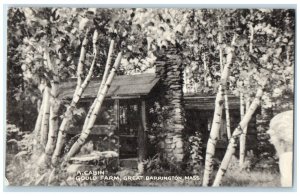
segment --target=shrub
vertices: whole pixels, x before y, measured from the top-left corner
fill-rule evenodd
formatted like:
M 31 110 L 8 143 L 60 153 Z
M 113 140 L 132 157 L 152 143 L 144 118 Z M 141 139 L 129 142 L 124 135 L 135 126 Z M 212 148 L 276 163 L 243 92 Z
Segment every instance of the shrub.
M 195 132 L 195 135 L 189 136 L 187 141 L 186 144 L 187 149 L 185 149 L 187 153 L 186 163 L 186 170 L 190 173 L 194 175 L 199 175 L 201 172 L 203 166 L 202 165 L 203 160 L 202 151 L 202 136 L 200 132 Z

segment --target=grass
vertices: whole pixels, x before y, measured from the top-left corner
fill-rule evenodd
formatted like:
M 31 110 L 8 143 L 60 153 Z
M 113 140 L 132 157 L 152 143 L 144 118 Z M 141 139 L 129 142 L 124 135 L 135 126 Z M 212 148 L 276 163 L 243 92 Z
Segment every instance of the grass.
M 271 169 L 267 169 L 259 171 L 251 170 L 253 171 L 240 170 L 235 159 L 222 179 L 221 187 L 280 187 L 280 174 L 276 171 L 272 171 Z M 105 181 L 77 183 L 64 184 L 64 185 L 79 186 L 138 186 L 161 187 L 201 187 L 202 183 L 202 178 L 203 174 L 201 172 L 199 175 L 199 179 L 195 180 L 151 180 L 117 181 L 113 182 L 111 181 L 103 182 Z M 23 186 L 27 184 L 34 177 L 32 173 L 33 172 L 32 167 L 33 163 L 23 157 L 24 158 L 18 159 L 13 159 L 10 155 L 7 158 L 6 172 L 6 176 L 9 181 L 11 185 L 19 185 Z M 146 174 L 146 176 L 175 176 L 178 174 L 170 174 L 163 172 L 161 173 L 151 174 Z M 132 171 L 132 170 L 122 175 L 128 176 L 132 176 L 136 175 L 136 171 Z
M 278 172 L 272 172 L 267 170 L 263 171 L 251 171 L 249 172 L 237 170 L 229 170 L 225 175 L 222 180 L 221 187 L 280 187 L 280 176 Z M 96 182 L 72 183 L 65 184 L 65 185 L 76 186 L 137 186 L 160 187 L 202 187 L 202 174 L 200 174 L 199 179 L 195 180 L 151 180 L 119 181 L 111 182 L 113 181 L 100 181 Z M 30 177 L 26 176 L 32 172 L 25 172 L 24 170 L 27 168 L 13 167 L 14 171 L 10 170 L 9 174 L 8 179 L 11 185 L 17 185 L 22 186 L 27 184 Z M 132 176 L 136 174 L 129 174 L 127 175 Z M 147 176 L 152 176 L 154 175 L 147 174 Z
M 246 171 L 234 170 L 236 171 L 229 170 L 222 179 L 222 183 L 221 187 L 276 187 L 280 187 L 280 176 L 278 172 L 264 171 L 249 171 L 251 172 Z M 151 180 L 127 181 L 123 181 L 111 183 L 105 185 L 112 186 L 134 186 L 157 187 L 202 187 L 202 175 L 199 175 L 200 179 L 198 180 Z M 103 186 L 103 183 L 93 183 L 93 186 Z
M 260 171 L 245 172 L 247 171 L 229 171 L 224 177 L 222 181 L 222 187 L 280 187 L 280 176 L 277 172 L 264 171 L 258 172 Z M 198 181 L 151 181 L 149 182 L 145 181 L 141 183 L 141 186 L 202 186 L 202 179 Z
M 249 172 L 243 171 L 234 171 L 232 172 L 227 172 L 222 182 L 222 186 L 235 187 L 280 187 L 280 177 L 279 173 L 275 172 L 267 171 L 253 171 Z

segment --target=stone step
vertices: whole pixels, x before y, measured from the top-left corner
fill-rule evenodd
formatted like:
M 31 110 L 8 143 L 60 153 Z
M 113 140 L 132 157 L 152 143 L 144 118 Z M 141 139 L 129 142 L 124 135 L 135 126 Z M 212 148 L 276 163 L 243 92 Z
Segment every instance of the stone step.
M 138 159 L 136 158 L 129 158 L 125 159 L 121 159 L 119 160 L 120 164 L 120 167 L 122 167 L 136 169 L 138 164 Z

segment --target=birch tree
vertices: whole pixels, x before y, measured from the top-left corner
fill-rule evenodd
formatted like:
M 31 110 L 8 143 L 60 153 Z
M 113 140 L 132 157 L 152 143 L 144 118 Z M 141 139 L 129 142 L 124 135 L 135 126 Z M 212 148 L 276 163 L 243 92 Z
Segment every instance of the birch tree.
M 49 128 L 49 122 L 50 104 L 50 88 L 46 86 L 44 90 L 44 95 L 43 99 L 45 100 L 43 110 L 39 111 L 43 113 L 42 116 L 42 122 L 40 134 L 41 141 L 40 141 L 43 148 L 45 148 L 47 141 L 48 132 Z
M 239 159 L 239 165 L 241 169 L 242 169 L 244 162 L 245 157 L 246 141 L 247 129 L 247 125 L 240 137 L 240 149 L 239 154 L 240 152 Z M 248 24 L 249 32 L 250 33 L 249 38 L 249 54 L 253 54 L 253 46 L 254 30 L 252 21 L 251 20 Z M 241 107 L 240 106 L 241 116 L 241 120 L 244 116 L 245 110 L 244 106 L 246 105 L 246 111 L 248 110 L 249 106 L 249 97 L 245 102 L 245 98 L 243 93 L 241 91 L 240 95 Z M 253 11 L 250 11 L 250 17 L 253 13 Z
M 102 79 L 99 90 L 98 89 L 97 98 L 101 92 L 102 89 L 107 79 L 108 74 L 110 66 L 112 59 L 112 55 L 114 48 L 114 40 L 111 40 L 109 49 L 108 54 L 107 61 L 105 67 L 105 68 Z M 83 129 L 85 129 L 89 121 L 93 111 L 94 110 L 90 109 L 89 110 L 86 117 L 84 122 Z M 91 106 L 91 108 L 94 108 L 97 101 L 97 99 L 96 98 Z
M 249 108 L 249 109 L 246 113 L 236 129 L 234 131 L 230 140 L 225 154 L 217 173 L 215 179 L 213 183 L 213 186 L 220 186 L 221 181 L 228 167 L 230 160 L 236 149 L 237 143 L 239 140 L 240 136 L 243 132 L 243 131 L 248 124 L 251 119 L 252 116 L 260 104 L 261 98 L 263 94 L 263 89 L 259 88 L 257 91 L 255 99 L 254 99 Z
M 223 68 L 223 37 L 222 32 L 224 29 L 221 22 L 220 17 L 222 17 L 223 16 L 219 16 L 218 21 L 218 31 L 219 29 L 218 36 L 218 44 L 219 50 L 220 66 L 220 70 L 222 74 Z M 229 140 L 231 136 L 230 123 L 229 102 L 228 104 L 228 88 L 226 87 L 224 91 L 224 106 L 225 110 L 226 124 L 226 128 L 227 136 L 228 140 Z
M 96 43 L 98 38 L 98 33 L 99 32 L 95 31 L 93 37 L 93 49 L 94 57 L 88 73 L 86 77 L 83 82 L 83 76 L 82 72 L 83 68 L 83 63 L 86 53 L 87 35 L 85 35 L 82 46 L 80 54 L 79 63 L 77 69 L 77 84 L 71 103 L 64 114 L 64 117 L 60 125 L 59 129 L 58 138 L 56 144 L 55 150 L 52 156 L 52 164 L 56 165 L 57 163 L 58 157 L 60 154 L 65 141 L 66 134 L 66 130 L 68 127 L 68 125 L 73 116 L 73 112 L 76 108 L 76 106 L 78 103 L 80 99 L 92 76 L 93 71 L 95 64 L 98 52 L 97 51 Z
M 240 148 L 239 163 L 241 170 L 243 167 L 245 158 L 246 144 L 246 140 L 248 128 L 248 126 L 246 125 L 240 137 Z M 246 113 L 249 110 L 250 106 L 250 101 L 248 97 L 246 101 Z
M 53 72 L 53 76 L 50 82 L 51 86 L 50 97 L 50 101 L 49 128 L 46 146 L 45 147 L 45 158 L 44 163 L 50 162 L 51 156 L 54 150 L 54 148 L 57 136 L 58 126 L 58 113 L 60 102 L 59 104 L 58 95 L 58 88 L 59 81 L 58 74 L 57 65 L 53 64 L 53 62 L 51 58 L 48 50 L 46 49 L 44 53 L 45 53 L 46 62 L 48 66 L 52 71 Z
M 240 154 L 239 159 L 240 157 L 239 164 L 240 168 L 242 168 L 244 161 L 244 155 L 245 151 L 244 153 L 245 146 L 242 145 L 245 145 L 246 135 L 245 136 L 245 131 L 244 129 L 240 136 L 240 152 L 239 152 Z M 243 93 L 241 91 L 240 96 L 240 119 L 242 120 L 244 118 L 245 112 L 245 98 Z M 246 129 L 247 125 L 245 128 Z
M 63 163 L 64 164 L 74 155 L 85 142 L 90 133 L 93 126 L 98 115 L 100 109 L 104 100 L 105 96 L 114 77 L 116 69 L 119 67 L 122 56 L 122 53 L 119 53 L 116 60 L 114 65 L 110 71 L 110 73 L 101 90 L 101 85 L 100 87 L 100 91 L 98 95 L 97 94 L 96 102 L 93 107 L 90 107 L 91 112 L 92 111 L 88 121 L 87 124 L 82 131 L 80 136 L 76 142 L 75 142 L 66 156 Z
M 219 133 L 222 118 L 222 114 L 224 99 L 224 92 L 227 85 L 227 82 L 229 74 L 230 67 L 232 63 L 233 48 L 231 47 L 227 47 L 228 52 L 227 56 L 226 63 L 223 70 L 221 78 L 221 83 L 220 83 L 218 92 L 216 96 L 214 113 L 212 125 L 209 138 L 207 144 L 205 163 L 205 167 L 203 179 L 203 186 L 208 186 L 209 184 L 209 180 L 210 180 L 213 167 L 212 168 L 213 161 L 213 157 L 215 153 L 215 148 L 217 141 L 217 140 Z M 233 46 L 236 38 L 236 37 L 235 33 L 232 40 L 231 46 Z

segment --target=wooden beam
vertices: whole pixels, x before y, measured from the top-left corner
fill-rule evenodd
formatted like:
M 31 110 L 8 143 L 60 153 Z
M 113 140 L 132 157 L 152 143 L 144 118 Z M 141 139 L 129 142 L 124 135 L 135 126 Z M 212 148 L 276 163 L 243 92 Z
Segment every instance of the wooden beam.
M 141 97 L 141 95 L 129 95 L 127 96 L 112 96 L 109 98 L 114 99 L 140 99 Z
M 146 119 L 146 107 L 145 100 L 142 100 L 141 103 L 140 107 L 141 121 L 141 125 L 138 131 L 138 160 L 141 161 L 145 160 L 146 156 L 146 132 L 147 128 Z
M 116 130 L 116 126 L 112 125 L 94 125 L 91 131 L 90 135 L 110 135 Z M 68 130 L 67 133 L 68 134 L 73 134 L 75 135 L 81 133 L 81 128 L 79 127 L 75 127 L 73 128 Z
M 119 135 L 119 131 L 120 119 L 120 103 L 119 99 L 115 99 L 114 102 L 114 113 L 115 117 L 114 115 L 115 118 L 116 128 L 114 133 L 118 135 Z M 117 148 L 117 152 L 119 155 L 120 158 L 120 150 L 118 146 Z M 118 157 L 117 162 L 118 167 L 120 166 L 120 162 Z M 120 142 L 120 137 L 119 140 L 118 142 Z
M 116 126 L 116 130 L 117 134 L 119 132 L 120 118 L 120 106 L 119 99 L 115 99 L 114 102 L 114 110 L 115 120 Z

